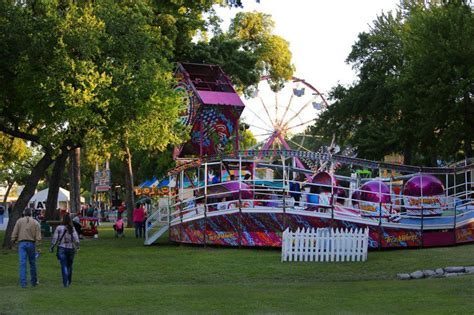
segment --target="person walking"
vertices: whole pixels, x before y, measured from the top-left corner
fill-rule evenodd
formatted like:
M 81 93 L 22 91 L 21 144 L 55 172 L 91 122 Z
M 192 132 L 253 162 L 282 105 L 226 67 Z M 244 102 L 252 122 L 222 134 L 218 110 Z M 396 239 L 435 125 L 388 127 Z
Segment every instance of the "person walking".
M 61 225 L 58 226 L 55 231 L 51 243 L 50 252 L 53 252 L 56 245 L 58 246 L 57 251 L 57 257 L 60 262 L 62 278 L 64 287 L 70 287 L 72 280 L 73 264 L 75 253 L 79 248 L 80 241 L 77 233 L 74 227 L 69 213 L 67 213 L 63 216 Z
M 27 284 L 27 269 L 26 271 L 27 259 L 29 262 L 30 268 L 31 284 L 33 287 L 38 284 L 36 262 L 36 255 L 39 250 L 37 247 L 41 240 L 41 230 L 39 222 L 38 222 L 31 217 L 32 213 L 32 209 L 28 208 L 23 211 L 24 217 L 18 219 L 14 227 L 11 239 L 14 244 L 18 242 L 18 249 L 20 265 L 19 275 L 20 277 L 20 284 L 22 288 L 26 288 Z
M 136 207 L 133 211 L 133 219 L 135 230 L 136 239 L 137 238 L 141 238 L 145 235 L 143 235 L 143 230 L 142 225 L 144 224 L 145 216 L 145 211 L 142 204 L 137 204 L 137 209 Z

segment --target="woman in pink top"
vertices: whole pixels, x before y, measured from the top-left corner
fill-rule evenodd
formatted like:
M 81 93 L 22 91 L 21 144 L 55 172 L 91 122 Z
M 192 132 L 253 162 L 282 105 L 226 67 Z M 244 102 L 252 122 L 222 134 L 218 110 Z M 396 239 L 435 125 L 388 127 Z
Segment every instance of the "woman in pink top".
M 144 236 L 142 232 L 145 219 L 145 211 L 143 205 L 144 204 L 139 204 L 138 207 L 133 210 L 133 220 L 135 228 L 135 232 L 136 238 L 140 237 L 140 238 L 144 237 Z

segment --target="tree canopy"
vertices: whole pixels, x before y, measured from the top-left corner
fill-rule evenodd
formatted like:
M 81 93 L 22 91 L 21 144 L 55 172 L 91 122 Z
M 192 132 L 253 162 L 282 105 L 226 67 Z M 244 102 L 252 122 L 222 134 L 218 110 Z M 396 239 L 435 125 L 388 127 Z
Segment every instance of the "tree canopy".
M 331 92 L 331 98 L 334 102 L 313 127 L 311 132 L 331 137 L 335 133 L 339 142 L 357 147 L 360 157 L 380 159 L 391 153 L 403 153 L 406 163 L 434 165 L 441 159 L 447 161 L 472 156 L 474 127 L 472 97 L 474 93 L 474 20 L 471 8 L 462 1 L 449 1 L 441 4 L 430 4 L 408 3 L 395 13 L 381 14 L 374 22 L 369 32 L 360 34 L 347 59 L 357 72 L 359 80 L 349 87 L 337 86 Z
M 182 56 L 186 61 L 201 63 L 219 64 L 226 74 L 230 76 L 233 83 L 239 91 L 250 93 L 247 89 L 256 86 L 262 76 L 269 76 L 269 82 L 275 90 L 279 89 L 284 82 L 291 78 L 294 71 L 294 67 L 291 62 L 292 55 L 287 41 L 280 36 L 273 33 L 274 23 L 270 15 L 257 12 L 240 12 L 235 16 L 226 32 L 220 29 L 214 30 L 217 34 L 209 40 L 203 40 L 193 44 L 186 55 Z

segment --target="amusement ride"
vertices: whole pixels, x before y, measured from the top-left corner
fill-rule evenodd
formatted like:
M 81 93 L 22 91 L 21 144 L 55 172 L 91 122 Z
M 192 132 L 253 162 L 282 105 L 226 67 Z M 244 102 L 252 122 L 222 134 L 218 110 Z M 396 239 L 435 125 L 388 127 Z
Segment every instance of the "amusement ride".
M 348 229 L 369 228 L 369 249 L 443 246 L 474 242 L 474 163 L 467 160 L 448 167 L 422 167 L 360 159 L 355 157 L 352 150 L 339 151 L 333 140 L 331 146 L 315 151 L 305 150 L 305 136 L 293 137 L 304 133 L 305 128 L 313 123 L 319 112 L 327 107 L 328 103 L 319 91 L 303 79 L 293 78 L 276 94 L 268 88 L 268 78 L 263 78 L 253 99 L 244 103 L 234 89 L 229 79 L 218 66 L 180 63 L 176 72 L 179 88 L 185 93 L 186 111 L 182 117 L 191 130 L 190 140 L 174 150 L 177 166 L 169 171 L 165 180 L 169 186 L 166 204 L 148 217 L 145 245 L 153 244 L 164 232 L 169 232 L 169 238 L 172 242 L 207 245 L 280 247 L 282 243 L 282 234 L 286 229 L 334 227 Z M 246 150 L 239 150 L 239 121 L 242 116 L 259 141 L 259 145 Z M 345 172 L 339 172 L 337 166 L 345 166 Z

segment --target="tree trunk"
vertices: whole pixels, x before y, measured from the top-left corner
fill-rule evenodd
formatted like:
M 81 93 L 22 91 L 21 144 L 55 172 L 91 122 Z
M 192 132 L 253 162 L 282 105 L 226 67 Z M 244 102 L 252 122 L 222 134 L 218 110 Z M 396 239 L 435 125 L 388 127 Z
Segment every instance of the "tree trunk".
M 9 194 L 14 183 L 15 182 L 8 182 L 7 184 L 7 188 L 3 199 L 4 208 L 5 210 L 9 207 L 7 207 L 7 202 Z
M 46 205 L 46 212 L 45 216 L 46 220 L 59 220 L 59 211 L 57 211 L 58 198 L 58 194 L 60 186 L 61 179 L 63 174 L 66 162 L 68 156 L 68 152 L 64 152 L 59 155 L 55 161 L 49 184 L 49 188 L 48 193 Z
M 36 164 L 27 180 L 23 189 L 11 212 L 9 214 L 9 219 L 7 229 L 5 234 L 3 243 L 3 247 L 11 249 L 12 245 L 11 240 L 11 235 L 16 221 L 20 218 L 23 211 L 28 205 L 29 200 L 31 199 L 35 192 L 39 180 L 43 177 L 46 170 L 53 161 L 50 155 L 48 153 L 43 156 L 41 160 Z
M 69 174 L 70 178 L 70 213 L 79 213 L 81 208 L 80 193 L 81 180 L 80 165 L 80 148 L 77 148 L 70 152 L 69 158 L 70 162 Z
M 126 144 L 125 148 L 125 153 L 123 163 L 124 163 L 125 177 L 125 189 L 126 195 L 127 217 L 127 222 L 128 220 L 127 226 L 130 227 L 132 226 L 132 218 L 134 206 L 133 174 L 132 165 L 132 158 L 129 147 Z

